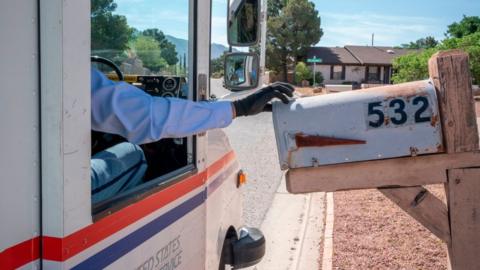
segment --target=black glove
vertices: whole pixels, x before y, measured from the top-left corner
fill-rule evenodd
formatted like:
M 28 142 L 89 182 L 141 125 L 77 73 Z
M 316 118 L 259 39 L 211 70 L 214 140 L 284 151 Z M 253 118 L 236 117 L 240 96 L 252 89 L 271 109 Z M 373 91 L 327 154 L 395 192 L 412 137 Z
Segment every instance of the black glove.
M 288 104 L 290 100 L 286 97 L 292 97 L 293 95 L 294 87 L 287 83 L 277 82 L 263 88 L 252 94 L 242 99 L 237 100 L 232 102 L 235 109 L 236 116 L 243 116 L 254 115 L 259 113 L 263 111 L 271 111 L 271 104 L 269 103 L 272 99 L 276 98 L 280 99 L 283 103 Z

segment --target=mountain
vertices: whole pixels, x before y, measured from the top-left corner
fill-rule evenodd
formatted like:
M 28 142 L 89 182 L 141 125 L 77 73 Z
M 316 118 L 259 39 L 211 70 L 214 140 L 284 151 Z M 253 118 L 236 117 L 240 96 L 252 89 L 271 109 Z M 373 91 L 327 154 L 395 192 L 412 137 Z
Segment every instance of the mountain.
M 211 45 L 211 59 L 215 59 L 220 57 L 224 54 L 223 53 L 229 50 L 229 48 L 221 44 L 213 43 Z M 235 48 L 234 51 L 236 51 Z
M 186 54 L 187 59 L 188 57 L 188 41 L 184 39 L 179 38 L 168 35 L 165 35 L 166 39 L 175 45 L 178 57 L 183 60 L 183 55 Z M 228 51 L 228 47 L 227 47 L 221 44 L 213 43 L 211 45 L 211 59 L 215 59 L 220 57 L 225 51 Z M 236 51 L 235 48 L 234 51 Z
M 178 57 L 182 62 L 183 60 L 184 54 L 186 54 L 186 58 L 188 58 L 188 41 L 184 39 L 174 37 L 169 35 L 165 35 L 165 36 L 167 40 L 175 45 Z

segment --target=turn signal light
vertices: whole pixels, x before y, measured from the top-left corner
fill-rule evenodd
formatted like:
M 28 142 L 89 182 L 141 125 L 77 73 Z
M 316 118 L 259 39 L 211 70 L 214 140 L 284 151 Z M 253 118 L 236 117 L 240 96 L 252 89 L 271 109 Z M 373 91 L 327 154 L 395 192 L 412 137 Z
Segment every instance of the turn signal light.
M 239 187 L 244 184 L 246 184 L 247 178 L 246 174 L 242 171 L 244 170 L 240 170 L 238 173 L 237 182 L 237 187 Z

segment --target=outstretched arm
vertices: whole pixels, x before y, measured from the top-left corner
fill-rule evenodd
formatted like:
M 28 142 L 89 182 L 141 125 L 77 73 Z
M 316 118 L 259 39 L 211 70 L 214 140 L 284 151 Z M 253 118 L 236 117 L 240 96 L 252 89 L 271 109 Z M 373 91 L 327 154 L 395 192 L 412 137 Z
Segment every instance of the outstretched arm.
M 271 108 L 270 101 L 276 97 L 286 103 L 290 102 L 288 97 L 292 97 L 294 89 L 291 85 L 284 83 L 275 83 L 259 90 L 252 94 L 242 99 L 234 101 L 198 102 L 175 98 L 167 98 L 151 96 L 134 86 L 124 82 L 115 82 L 110 80 L 99 71 L 91 68 L 92 130 L 120 135 L 126 138 L 131 142 L 137 144 L 143 144 L 159 140 L 163 138 L 178 138 L 200 133 L 210 129 L 227 127 L 236 116 L 245 116 L 254 115 Z
M 232 121 L 233 117 L 231 101 L 197 102 L 175 98 L 153 97 L 134 86 L 124 82 L 114 82 L 110 80 L 97 70 L 92 68 L 91 75 L 92 123 L 92 130 L 121 135 L 131 142 L 137 144 L 144 144 L 166 138 L 183 137 L 203 132 L 210 129 L 227 127 Z

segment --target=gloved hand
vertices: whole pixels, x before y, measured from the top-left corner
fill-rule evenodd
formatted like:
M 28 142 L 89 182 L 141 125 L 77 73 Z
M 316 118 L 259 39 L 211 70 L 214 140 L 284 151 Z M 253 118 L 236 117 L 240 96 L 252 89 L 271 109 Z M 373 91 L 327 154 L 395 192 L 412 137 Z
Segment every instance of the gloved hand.
M 271 111 L 271 105 L 270 101 L 275 98 L 280 99 L 283 103 L 288 104 L 290 100 L 287 98 L 293 96 L 294 87 L 287 83 L 277 82 L 263 88 L 252 94 L 242 99 L 237 100 L 232 102 L 234 107 L 236 116 L 245 116 L 254 115 L 259 113 L 263 111 Z

